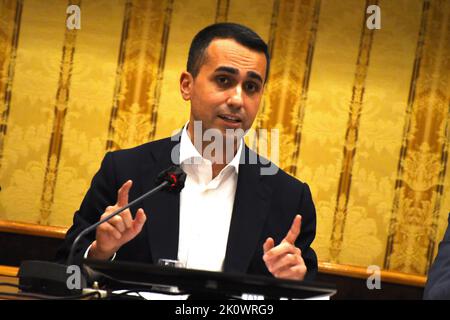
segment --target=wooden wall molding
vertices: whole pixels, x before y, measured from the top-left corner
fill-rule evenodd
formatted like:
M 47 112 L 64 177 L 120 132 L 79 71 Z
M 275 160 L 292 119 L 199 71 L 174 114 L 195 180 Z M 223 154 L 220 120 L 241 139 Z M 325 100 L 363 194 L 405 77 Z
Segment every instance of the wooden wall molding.
M 0 220 L 0 232 L 12 233 L 28 235 L 63 239 L 68 229 L 67 227 L 46 226 L 34 224 L 19 222 L 4 220 Z
M 319 273 L 343 276 L 355 278 L 366 279 L 372 274 L 367 273 L 367 268 L 356 266 L 337 264 L 326 262 L 319 262 Z M 391 283 L 420 287 L 424 287 L 426 282 L 427 278 L 426 276 L 416 275 L 390 271 L 386 270 L 380 270 L 381 277 L 381 281 Z
M 18 268 L 16 267 L 6 266 L 0 265 L 0 276 L 13 277 L 17 277 L 18 273 Z

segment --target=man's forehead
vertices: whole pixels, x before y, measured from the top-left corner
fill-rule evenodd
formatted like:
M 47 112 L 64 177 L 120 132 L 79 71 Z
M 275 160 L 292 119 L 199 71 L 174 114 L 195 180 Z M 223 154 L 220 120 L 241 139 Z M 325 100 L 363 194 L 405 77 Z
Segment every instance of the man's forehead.
M 264 76 L 266 65 L 266 58 L 264 53 L 253 50 L 246 47 L 231 39 L 216 39 L 211 42 L 206 51 L 206 59 L 205 64 L 209 64 L 211 67 L 228 66 L 247 71 L 254 71 Z

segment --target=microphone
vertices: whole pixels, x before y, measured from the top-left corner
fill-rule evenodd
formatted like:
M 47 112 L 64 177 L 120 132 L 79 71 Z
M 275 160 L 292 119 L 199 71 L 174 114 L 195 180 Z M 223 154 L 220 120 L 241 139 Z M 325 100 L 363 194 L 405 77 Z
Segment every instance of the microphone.
M 101 224 L 108 221 L 114 217 L 127 209 L 133 205 L 154 194 L 164 188 L 172 192 L 180 192 L 184 187 L 186 175 L 182 169 L 178 166 L 175 165 L 161 172 L 156 179 L 156 181 L 159 185 L 123 207 L 115 211 L 103 219 L 92 225 L 87 228 L 80 233 L 74 241 L 71 247 L 69 255 L 67 261 L 67 265 L 72 265 L 74 252 L 80 239 L 84 236 L 90 232 L 94 230 Z
M 80 286 L 76 289 L 70 289 L 67 284 L 70 279 L 69 267 L 72 265 L 74 253 L 78 243 L 83 236 L 94 230 L 101 224 L 109 220 L 135 204 L 163 189 L 165 189 L 170 192 L 179 192 L 183 189 L 186 178 L 186 175 L 180 167 L 174 165 L 161 172 L 156 179 L 157 186 L 125 206 L 117 210 L 101 220 L 85 229 L 79 234 L 73 243 L 70 250 L 66 265 L 47 261 L 23 261 L 20 266 L 18 275 L 19 279 L 19 284 L 25 291 L 34 292 L 43 292 L 54 295 L 66 295 L 80 294 L 84 288 L 87 288 L 87 280 L 84 274 L 80 274 Z

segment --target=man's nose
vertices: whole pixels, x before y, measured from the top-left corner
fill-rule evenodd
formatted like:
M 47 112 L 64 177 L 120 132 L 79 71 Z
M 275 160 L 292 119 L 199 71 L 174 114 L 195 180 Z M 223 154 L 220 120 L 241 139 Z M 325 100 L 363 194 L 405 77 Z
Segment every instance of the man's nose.
M 238 85 L 232 89 L 230 96 L 228 100 L 228 105 L 231 107 L 237 108 L 241 108 L 243 105 L 243 97 L 242 86 Z

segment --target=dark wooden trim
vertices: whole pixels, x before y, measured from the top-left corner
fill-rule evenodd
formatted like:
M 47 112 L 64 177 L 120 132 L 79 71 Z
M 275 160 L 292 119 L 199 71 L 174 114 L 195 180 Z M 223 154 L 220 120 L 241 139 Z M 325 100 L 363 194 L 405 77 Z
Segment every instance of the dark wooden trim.
M 18 273 L 18 269 L 17 267 L 13 267 L 9 266 L 0 265 L 0 276 L 5 277 L 17 277 Z
M 332 275 L 336 275 L 354 278 L 363 279 L 367 279 L 371 274 L 368 273 L 366 268 L 362 267 L 347 265 L 336 264 L 325 262 L 319 262 L 319 272 L 326 274 Z M 386 270 L 380 270 L 381 280 L 382 282 L 405 285 L 420 287 L 424 287 L 427 279 L 426 276 L 416 275 L 390 271 Z
M 67 227 L 63 227 L 47 226 L 42 225 L 19 222 L 6 220 L 0 220 L 0 232 L 12 233 L 28 235 L 44 237 L 53 238 L 64 239 L 66 233 L 68 229 Z

